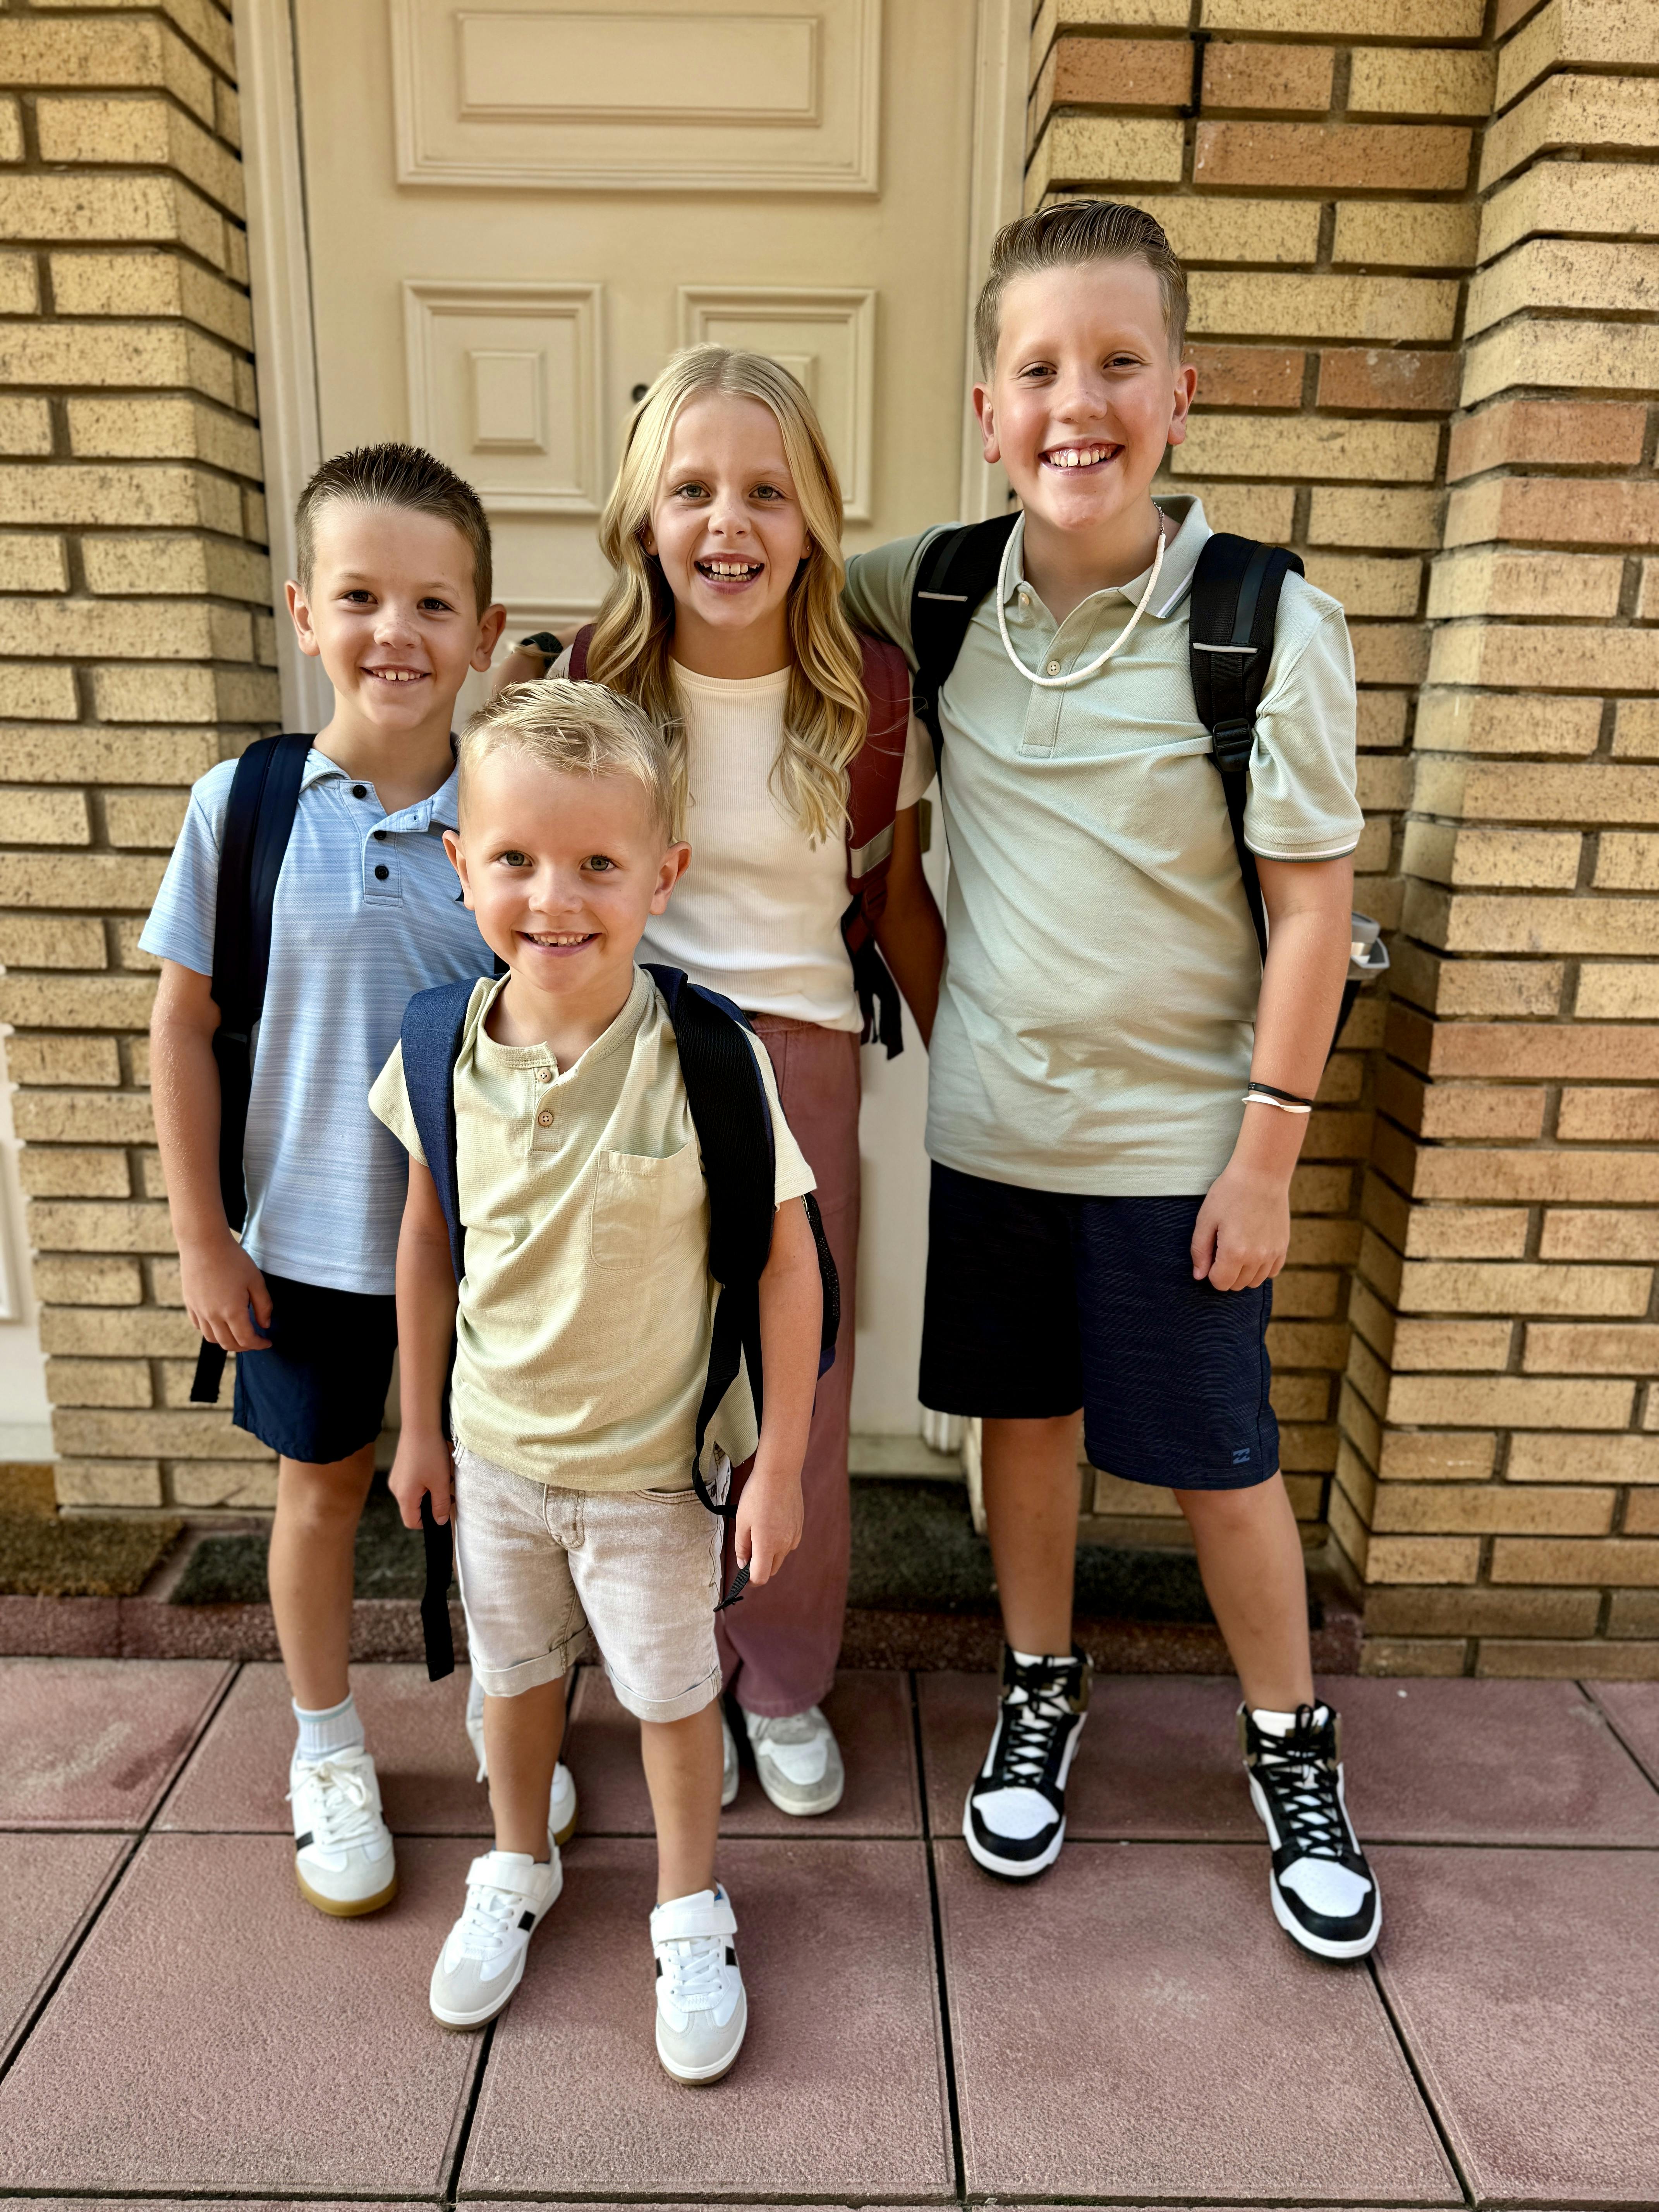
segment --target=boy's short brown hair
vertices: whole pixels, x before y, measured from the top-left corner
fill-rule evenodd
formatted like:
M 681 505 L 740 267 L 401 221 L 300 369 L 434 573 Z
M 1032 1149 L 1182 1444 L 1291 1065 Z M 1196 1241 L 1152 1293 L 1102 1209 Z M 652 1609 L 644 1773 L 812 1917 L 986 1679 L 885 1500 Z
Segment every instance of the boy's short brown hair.
M 502 750 L 520 752 L 556 773 L 621 777 L 638 784 L 666 845 L 677 837 L 675 778 L 667 745 L 657 726 L 636 703 L 599 684 L 555 679 L 505 687 L 473 714 L 461 736 L 459 747 L 459 796 L 463 807 L 469 778 L 489 756 Z
M 466 541 L 472 553 L 477 610 L 480 616 L 491 601 L 493 577 L 490 527 L 478 495 L 471 486 L 429 452 L 407 444 L 392 442 L 356 448 L 325 461 L 301 490 L 295 511 L 297 580 L 309 592 L 314 564 L 314 534 L 317 517 L 328 504 L 342 500 L 362 505 L 381 505 L 435 516 L 450 523 Z
M 999 339 L 1001 297 L 1008 283 L 1017 276 L 1051 268 L 1083 265 L 1098 260 L 1139 259 L 1150 268 L 1159 281 L 1165 326 L 1172 356 L 1178 362 L 1184 344 L 1188 306 L 1187 276 L 1161 226 L 1140 208 L 1101 200 L 1072 198 L 1012 221 L 999 230 L 993 245 L 989 273 L 979 295 L 975 315 L 975 343 L 981 375 L 988 375 L 994 368 Z

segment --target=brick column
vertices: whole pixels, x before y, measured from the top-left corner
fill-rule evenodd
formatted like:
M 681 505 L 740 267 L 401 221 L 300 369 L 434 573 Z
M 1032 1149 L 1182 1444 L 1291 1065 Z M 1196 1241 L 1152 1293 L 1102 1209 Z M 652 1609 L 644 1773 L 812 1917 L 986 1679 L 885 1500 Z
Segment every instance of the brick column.
M 1312 580 L 1347 607 L 1360 680 L 1360 794 L 1366 813 L 1355 902 L 1392 929 L 1401 917 L 1396 863 L 1417 686 L 1427 668 L 1425 556 L 1438 547 L 1444 423 L 1458 390 L 1457 331 L 1465 275 L 1475 255 L 1473 141 L 1490 107 L 1495 62 L 1480 46 L 1483 0 L 1045 0 L 1035 32 L 1028 205 L 1081 190 L 1131 200 L 1157 215 L 1192 273 L 1191 356 L 1200 369 L 1197 410 L 1163 489 L 1199 491 L 1214 526 L 1296 546 Z M 1365 1553 L 1364 1527 L 1331 1481 L 1338 1454 L 1337 1389 L 1349 1352 L 1349 1271 L 1360 1249 L 1359 1187 L 1373 1133 L 1370 1050 L 1382 1039 L 1383 1000 L 1367 995 L 1328 1072 L 1294 1186 L 1291 1261 L 1278 1283 L 1270 1340 L 1288 1483 L 1310 1544 L 1333 1536 L 1356 1571 Z M 1146 1492 L 1100 1478 L 1096 1504 L 1131 1539 L 1156 1534 Z
M 146 1035 L 155 967 L 136 944 L 194 779 L 278 715 L 249 307 L 233 39 L 228 11 L 208 0 L 171 0 L 149 9 L 9 3 L 0 23 L 0 1019 L 15 1025 L 5 1049 L 19 1136 L 64 1506 L 139 1507 L 269 1503 L 272 1480 L 264 1450 L 231 1431 L 228 1413 L 185 1409 L 195 1341 L 182 1313 L 149 1105 Z
M 1479 270 L 1469 289 L 1444 540 L 1430 587 L 1432 656 L 1414 730 L 1415 782 L 1403 854 L 1406 888 L 1361 1256 L 1344 1419 L 1341 1508 L 1368 1583 L 1368 1664 L 1389 1672 L 1659 1676 L 1659 1328 L 1652 1263 L 1659 1258 L 1659 564 L 1637 557 L 1659 534 L 1651 394 L 1659 379 L 1659 10 L 1625 0 L 1498 0 L 1495 106 L 1480 153 Z

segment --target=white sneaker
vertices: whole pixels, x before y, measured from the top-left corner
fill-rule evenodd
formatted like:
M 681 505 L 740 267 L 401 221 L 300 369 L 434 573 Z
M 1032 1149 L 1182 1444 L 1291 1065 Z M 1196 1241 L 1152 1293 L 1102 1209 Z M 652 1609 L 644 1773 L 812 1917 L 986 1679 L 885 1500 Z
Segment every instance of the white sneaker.
M 555 1851 L 568 1841 L 577 1823 L 577 1795 L 571 1771 L 562 1761 L 556 1765 L 551 1786 L 549 1835 Z M 477 1761 L 477 1781 L 486 1784 L 488 1776 L 482 1711 L 476 1715 L 469 1709 L 465 1721 L 466 1731 Z
M 746 1996 L 734 1947 L 736 1919 L 725 1890 L 718 1887 L 658 1905 L 651 1913 L 651 1936 L 656 1962 L 656 2046 L 660 2063 L 673 2079 L 693 2087 L 721 2079 L 735 2061 L 747 2029 Z
M 378 1780 L 372 1756 L 362 1749 L 331 1753 L 316 1762 L 292 1761 L 289 1796 L 293 1808 L 296 1876 L 301 1894 L 322 1912 L 335 1917 L 355 1917 L 376 1911 L 392 1901 L 398 1885 L 392 1839 L 382 1817 Z
M 485 2024 L 504 2008 L 522 1979 L 530 1936 L 561 1893 L 563 1875 L 556 1847 L 549 1863 L 538 1864 L 526 1855 L 491 1850 L 474 1860 L 469 1868 L 465 1907 L 445 1942 L 430 1978 L 429 2001 L 433 2015 L 448 2029 L 471 2029 Z
M 734 1802 L 739 1788 L 739 1772 L 738 1747 L 727 1718 L 722 1710 L 723 1765 L 720 1802 L 722 1809 L 728 1808 Z
M 835 1736 L 820 1708 L 816 1705 L 799 1714 L 780 1718 L 745 1713 L 745 1724 L 761 1786 L 772 1803 L 784 1814 L 802 1816 L 826 1814 L 840 1802 L 844 1789 L 844 1766 Z

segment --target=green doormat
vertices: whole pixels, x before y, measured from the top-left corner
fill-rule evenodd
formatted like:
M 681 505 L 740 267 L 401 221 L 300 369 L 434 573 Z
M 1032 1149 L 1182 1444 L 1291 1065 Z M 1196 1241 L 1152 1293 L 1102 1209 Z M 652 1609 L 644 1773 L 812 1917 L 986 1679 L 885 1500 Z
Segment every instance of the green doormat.
M 420 1534 L 404 1528 L 395 1502 L 379 1486 L 369 1495 L 356 1537 L 355 1594 L 359 1599 L 421 1598 L 424 1584 L 424 1554 Z M 266 1571 L 268 1537 L 264 1532 L 208 1535 L 199 1541 L 171 1596 L 174 1604 L 265 1603 L 269 1596 Z
M 0 1595 L 125 1597 L 136 1594 L 178 1536 L 183 1524 L 177 1519 L 143 1522 L 58 1516 L 50 1466 L 0 1464 Z

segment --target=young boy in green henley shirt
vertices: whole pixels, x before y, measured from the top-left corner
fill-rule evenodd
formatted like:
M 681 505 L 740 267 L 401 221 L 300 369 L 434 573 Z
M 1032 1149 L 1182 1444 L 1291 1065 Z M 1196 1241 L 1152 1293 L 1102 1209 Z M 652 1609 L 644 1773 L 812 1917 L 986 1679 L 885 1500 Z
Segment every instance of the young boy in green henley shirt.
M 1158 224 L 1136 208 L 1073 201 L 1013 222 L 999 234 L 976 319 L 984 455 L 1005 467 L 1024 511 L 940 696 L 941 801 L 951 857 L 947 952 L 930 1049 L 931 1232 L 920 1394 L 928 1407 L 982 1419 L 984 1497 L 1006 1639 L 999 1716 L 963 1814 L 965 1842 L 981 1867 L 1020 1880 L 1053 1864 L 1065 1839 L 1065 1784 L 1088 1706 L 1091 1665 L 1072 1640 L 1080 1408 L 1088 1461 L 1126 1480 L 1171 1489 L 1191 1528 L 1206 1590 L 1242 1681 L 1241 1728 L 1252 1796 L 1271 1843 L 1270 1899 L 1280 1925 L 1310 1952 L 1354 1959 L 1376 1942 L 1381 1899 L 1345 1811 L 1335 1715 L 1314 1691 L 1302 1546 L 1279 1470 L 1265 1332 L 1290 1237 L 1289 1185 L 1335 1024 L 1349 956 L 1352 850 L 1358 839 L 1353 663 L 1340 606 L 1293 574 L 1285 579 L 1255 735 L 1244 831 L 1258 864 L 1271 938 L 1264 969 L 1188 665 L 1188 591 L 1209 527 L 1196 498 L 1150 495 L 1166 447 L 1183 441 L 1197 372 L 1182 362 L 1186 279 Z M 851 561 L 847 599 L 854 623 L 912 649 L 908 607 L 931 531 Z

